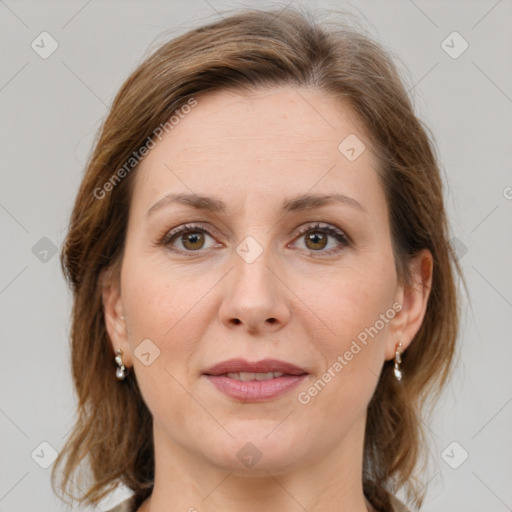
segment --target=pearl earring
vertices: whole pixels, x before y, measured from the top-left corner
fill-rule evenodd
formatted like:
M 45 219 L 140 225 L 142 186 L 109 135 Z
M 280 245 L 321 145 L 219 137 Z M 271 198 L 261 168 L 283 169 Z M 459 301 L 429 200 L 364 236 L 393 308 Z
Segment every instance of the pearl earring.
M 116 370 L 116 375 L 117 379 L 122 380 L 126 379 L 127 373 L 127 368 L 124 366 L 122 358 L 122 353 L 123 353 L 121 349 L 117 349 L 115 352 L 115 362 L 118 366 Z
M 402 353 L 403 353 L 401 349 L 402 345 L 400 341 L 397 345 L 395 352 L 394 367 L 394 374 L 397 381 L 401 381 L 403 375 L 400 366 L 401 362 L 402 364 L 402 359 L 401 357 Z

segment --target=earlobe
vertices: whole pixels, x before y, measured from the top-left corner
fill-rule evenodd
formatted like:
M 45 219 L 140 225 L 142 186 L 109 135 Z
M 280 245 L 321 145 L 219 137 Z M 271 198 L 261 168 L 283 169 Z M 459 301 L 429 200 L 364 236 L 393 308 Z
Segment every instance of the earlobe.
M 397 344 L 399 341 L 402 345 L 401 350 L 405 352 L 421 327 L 427 310 L 428 301 L 432 287 L 433 269 L 433 258 L 431 253 L 428 249 L 424 249 L 413 256 L 409 264 L 411 279 L 410 285 L 404 285 L 400 291 L 401 301 L 402 307 L 393 320 L 390 327 L 388 342 L 386 348 L 386 360 L 390 360 L 394 358 Z

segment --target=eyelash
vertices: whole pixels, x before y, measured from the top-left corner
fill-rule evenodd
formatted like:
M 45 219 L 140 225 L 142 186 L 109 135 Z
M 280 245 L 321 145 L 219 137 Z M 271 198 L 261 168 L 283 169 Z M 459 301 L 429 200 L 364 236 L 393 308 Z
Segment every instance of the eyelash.
M 317 251 L 309 250 L 305 250 L 317 258 L 317 254 L 324 255 L 329 255 L 337 253 L 352 244 L 349 237 L 336 228 L 328 226 L 321 226 L 319 222 L 300 227 L 294 241 L 309 232 L 319 232 L 327 234 L 335 238 L 344 247 L 342 248 L 332 248 L 326 251 L 321 250 Z M 206 233 L 213 238 L 214 234 L 209 226 L 198 223 L 196 224 L 186 224 L 166 233 L 155 245 L 168 247 L 173 251 L 190 256 L 194 256 L 194 253 L 204 252 L 200 250 L 194 251 L 177 249 L 170 244 L 179 236 L 187 233 L 198 232 Z

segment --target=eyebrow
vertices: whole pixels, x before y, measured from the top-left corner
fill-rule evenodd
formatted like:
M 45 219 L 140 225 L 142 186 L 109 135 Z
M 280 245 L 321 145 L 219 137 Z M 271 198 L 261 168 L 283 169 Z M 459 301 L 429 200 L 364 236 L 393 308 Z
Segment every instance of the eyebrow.
M 336 203 L 340 203 L 357 209 L 364 213 L 368 213 L 366 209 L 355 199 L 342 194 L 334 193 L 329 195 L 321 194 L 305 194 L 290 199 L 284 200 L 281 207 L 284 212 L 291 212 L 304 211 Z M 226 206 L 224 202 L 216 198 L 194 194 L 180 193 L 178 194 L 168 194 L 161 199 L 150 208 L 147 213 L 148 217 L 156 211 L 171 204 L 181 204 L 199 210 L 208 211 L 216 213 L 226 213 Z

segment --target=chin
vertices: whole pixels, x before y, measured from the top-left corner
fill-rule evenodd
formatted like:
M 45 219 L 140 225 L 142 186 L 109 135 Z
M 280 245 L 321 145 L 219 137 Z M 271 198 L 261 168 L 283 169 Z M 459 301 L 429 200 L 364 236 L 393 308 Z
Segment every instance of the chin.
M 224 438 L 222 443 L 218 440 L 213 440 L 211 445 L 216 447 L 215 451 L 205 454 L 212 464 L 223 470 L 246 476 L 268 476 L 268 473 L 275 474 L 284 473 L 300 465 L 302 459 L 307 458 L 308 447 L 304 443 L 305 436 L 285 431 L 278 433 L 276 427 L 278 423 L 272 421 L 272 428 L 268 427 L 269 422 L 262 422 L 259 429 L 253 426 L 236 432 L 228 428 L 233 437 Z M 314 452 L 314 446 L 309 450 Z

